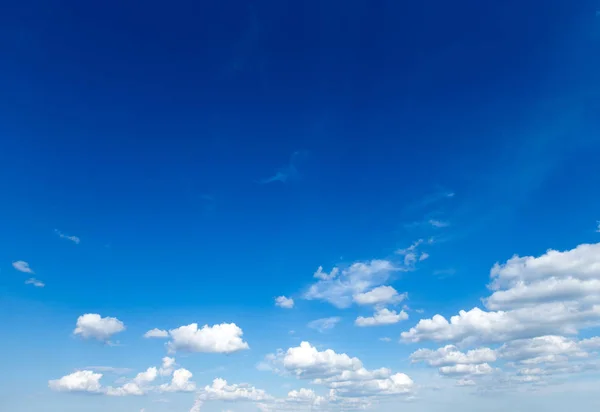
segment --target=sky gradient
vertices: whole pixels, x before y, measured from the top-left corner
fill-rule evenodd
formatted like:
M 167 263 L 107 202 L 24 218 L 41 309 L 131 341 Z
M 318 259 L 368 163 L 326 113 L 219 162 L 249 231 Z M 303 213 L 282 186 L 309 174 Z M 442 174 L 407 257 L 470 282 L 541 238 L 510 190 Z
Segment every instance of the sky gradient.
M 600 406 L 600 193 L 600 5 L 597 1 L 529 0 L 441 2 L 347 1 L 162 2 L 128 3 L 24 0 L 0 6 L 0 176 L 2 229 L 0 233 L 0 360 L 0 411 L 105 412 L 341 411 L 363 409 L 386 412 L 545 410 L 597 411 Z

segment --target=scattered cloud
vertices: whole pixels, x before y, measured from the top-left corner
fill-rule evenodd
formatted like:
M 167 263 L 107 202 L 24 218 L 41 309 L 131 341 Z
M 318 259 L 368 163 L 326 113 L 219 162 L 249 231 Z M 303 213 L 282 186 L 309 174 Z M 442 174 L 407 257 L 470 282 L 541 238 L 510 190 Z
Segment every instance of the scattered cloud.
M 432 227 L 439 228 L 449 227 L 449 222 L 445 221 L 438 220 L 434 219 L 430 219 L 428 222 Z
M 125 326 L 123 322 L 113 317 L 102 317 L 98 314 L 84 314 L 77 319 L 76 327 L 73 333 L 80 336 L 85 339 L 91 338 L 103 341 L 107 341 L 113 335 L 125 330 Z
M 227 401 L 231 402 L 242 401 L 264 401 L 273 399 L 273 397 L 269 395 L 264 391 L 247 384 L 228 384 L 226 380 L 218 378 L 213 380 L 212 384 L 206 386 L 199 391 L 198 399 L 203 402 L 210 401 Z
M 181 368 L 174 371 L 172 379 L 170 383 L 160 385 L 159 391 L 164 392 L 192 392 L 196 390 L 196 384 L 190 380 L 193 376 L 191 372 L 183 368 Z
M 144 334 L 144 338 L 168 338 L 169 336 L 169 332 L 165 330 L 157 329 L 159 328 L 155 328 L 153 329 L 148 331 Z
M 406 293 L 399 294 L 396 289 L 390 286 L 379 286 L 367 292 L 355 294 L 353 297 L 354 302 L 360 305 L 369 305 L 392 304 L 396 304 L 401 302 L 407 298 L 408 294 Z
M 169 333 L 171 340 L 168 344 L 168 348 L 172 352 L 180 351 L 214 353 L 223 353 L 227 354 L 249 349 L 249 345 L 242 339 L 243 331 L 234 323 L 225 323 L 212 326 L 205 325 L 199 330 L 197 322 L 189 325 L 170 330 Z
M 170 376 L 173 372 L 173 368 L 175 365 L 175 359 L 170 357 L 163 357 L 162 360 L 162 365 L 158 372 L 159 372 L 160 376 Z
M 19 260 L 20 261 L 13 261 L 12 265 L 15 269 L 21 272 L 30 274 L 34 274 L 34 272 L 30 267 L 29 263 L 25 261 Z
M 42 281 L 35 278 L 30 278 L 25 281 L 25 284 L 30 284 L 36 287 L 45 287 L 45 283 Z
M 395 311 L 391 311 L 386 308 L 381 308 L 383 309 L 378 309 L 372 317 L 365 317 L 359 316 L 355 321 L 355 325 L 361 327 L 375 326 L 388 325 L 394 324 L 404 320 L 408 319 L 408 315 L 404 310 L 399 313 Z
M 430 319 L 423 319 L 412 329 L 402 334 L 402 339 L 407 342 L 434 341 L 444 341 L 464 343 L 483 342 L 502 342 L 557 333 L 571 335 L 576 334 L 580 329 L 600 324 L 600 243 L 580 245 L 572 250 L 564 252 L 550 250 L 540 257 L 513 257 L 504 264 L 496 264 L 492 269 L 490 275 L 492 280 L 489 287 L 493 294 L 482 300 L 489 312 L 476 307 L 468 311 L 461 310 L 458 315 L 452 317 L 448 320 L 440 314 Z
M 267 184 L 276 182 L 285 183 L 289 181 L 296 180 L 300 178 L 300 174 L 297 168 L 299 162 L 300 162 L 306 157 L 307 153 L 306 151 L 297 151 L 292 154 L 290 161 L 288 165 L 276 171 L 272 176 L 259 180 L 259 184 Z
M 326 318 L 319 319 L 309 322 L 308 327 L 317 330 L 321 333 L 334 328 L 342 319 L 339 317 L 330 317 Z
M 75 244 L 79 244 L 80 242 L 80 238 L 76 236 L 70 236 L 63 233 L 57 229 L 55 229 L 55 232 L 60 238 L 69 240 L 75 243 Z
M 391 338 L 387 337 L 383 337 L 379 339 L 380 341 L 387 342 L 391 342 L 392 340 Z
M 358 262 L 353 264 L 349 267 L 342 269 L 335 268 L 328 274 L 324 273 L 321 267 L 318 269 L 314 276 L 320 280 L 312 284 L 304 295 L 304 298 L 308 300 L 321 300 L 326 301 L 339 308 L 347 308 L 351 306 L 354 300 L 354 296 L 359 295 L 383 284 L 388 280 L 393 272 L 398 270 L 390 261 L 384 260 L 374 260 L 367 262 Z
M 89 370 L 84 370 L 80 371 L 77 371 L 71 374 L 65 376 L 57 380 L 49 380 L 49 388 L 55 391 L 66 392 L 79 392 L 100 393 L 101 389 L 100 380 L 103 375 L 100 373 L 95 373 Z
M 287 309 L 292 309 L 294 306 L 294 299 L 283 296 L 280 296 L 275 299 L 275 302 L 276 306 Z

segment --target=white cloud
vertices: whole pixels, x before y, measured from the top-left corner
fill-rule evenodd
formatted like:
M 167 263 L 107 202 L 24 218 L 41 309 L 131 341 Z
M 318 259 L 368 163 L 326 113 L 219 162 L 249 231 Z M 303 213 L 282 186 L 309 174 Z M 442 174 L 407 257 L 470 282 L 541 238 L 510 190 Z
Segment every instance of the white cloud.
M 436 367 L 445 366 L 449 366 L 459 364 L 463 364 L 467 365 L 472 364 L 479 364 L 491 362 L 495 362 L 497 358 L 496 352 L 489 348 L 482 348 L 471 350 L 465 353 L 461 352 L 455 345 L 448 345 L 436 350 L 424 349 L 420 349 L 413 353 L 410 357 L 413 362 L 418 362 L 422 361 L 427 363 L 428 365 Z
M 374 260 L 365 263 L 361 262 L 352 264 L 350 267 L 340 270 L 336 268 L 328 275 L 324 274 L 321 269 L 316 271 L 315 277 L 321 279 L 309 287 L 308 291 L 304 294 L 304 298 L 310 300 L 324 300 L 339 308 L 346 308 L 352 305 L 354 295 L 360 294 L 372 289 L 385 283 L 393 272 L 397 270 L 390 261 L 384 260 Z
M 198 399 L 203 402 L 208 401 L 228 401 L 232 402 L 241 401 L 255 401 L 253 402 L 272 400 L 272 396 L 268 395 L 265 391 L 246 384 L 233 384 L 229 385 L 226 380 L 218 378 L 214 380 L 210 386 L 208 385 L 199 391 Z
M 486 363 L 482 364 L 458 364 L 450 366 L 444 366 L 439 368 L 440 375 L 467 375 L 471 376 L 482 375 L 486 375 L 492 373 L 494 370 L 489 364 Z
M 159 391 L 164 392 L 192 392 L 196 390 L 196 384 L 189 380 L 194 376 L 191 372 L 183 368 L 181 368 L 174 371 L 172 379 L 169 384 L 163 384 L 159 386 Z
M 155 367 L 151 367 L 146 370 L 146 371 L 138 373 L 134 379 L 134 382 L 141 386 L 147 383 L 149 383 L 153 381 L 157 378 L 158 374 L 157 368 Z
M 171 352 L 180 351 L 213 353 L 232 353 L 243 350 L 249 349 L 249 345 L 242 339 L 243 333 L 242 329 L 233 323 L 227 324 L 225 323 L 212 326 L 204 325 L 202 329 L 198 329 L 198 324 L 194 323 L 189 325 L 170 330 L 171 341 L 168 343 L 168 347 Z
M 419 261 L 423 261 L 429 258 L 430 255 L 428 253 L 424 252 L 422 252 L 419 258 Z
M 126 329 L 123 322 L 113 317 L 106 317 L 102 318 L 99 314 L 84 314 L 77 319 L 77 323 L 74 332 L 75 335 L 80 335 L 84 338 L 94 338 L 98 340 L 106 341 L 114 334 L 121 332 Z
M 302 342 L 300 346 L 290 348 L 286 351 L 280 351 L 266 357 L 266 362 L 272 365 L 269 369 L 278 373 L 289 374 L 298 378 L 312 380 L 313 384 L 320 385 L 334 391 L 335 396 L 330 396 L 331 400 L 339 395 L 347 401 L 353 397 L 398 395 L 410 393 L 414 383 L 407 375 L 400 373 L 393 374 L 391 370 L 384 368 L 373 370 L 367 370 L 358 358 L 349 356 L 345 353 L 339 354 L 330 349 L 320 351 L 307 342 Z
M 163 357 L 162 360 L 162 365 L 160 369 L 159 370 L 159 374 L 162 376 L 170 376 L 173 372 L 173 368 L 175 364 L 175 359 L 170 357 Z
M 383 337 L 379 339 L 380 341 L 385 342 L 391 342 L 392 340 L 391 338 L 387 337 Z
M 600 324 L 600 243 L 579 245 L 575 249 L 563 252 L 551 250 L 539 257 L 513 257 L 504 264 L 496 264 L 491 271 L 492 283 L 488 286 L 494 293 L 483 301 L 490 312 L 475 308 L 469 311 L 460 311 L 458 315 L 451 317 L 449 321 L 441 315 L 436 315 L 430 319 L 423 319 L 411 330 L 402 334 L 403 341 L 416 342 L 427 340 L 470 343 L 479 342 L 496 342 L 501 343 L 509 340 L 530 338 L 546 335 L 575 335 L 579 330 Z
M 49 388 L 55 391 L 76 392 L 84 392 L 99 393 L 101 389 L 100 379 L 102 378 L 102 374 L 87 370 L 81 370 L 65 376 L 57 380 L 49 380 Z
M 34 272 L 30 267 L 29 263 L 25 261 L 20 260 L 18 261 L 13 261 L 12 266 L 17 270 L 24 273 L 34 274 Z
M 383 308 L 376 311 L 373 317 L 365 317 L 359 316 L 355 321 L 355 325 L 361 327 L 373 326 L 388 325 L 397 323 L 403 320 L 408 319 L 408 315 L 404 310 L 399 313 L 395 311 L 391 311 L 387 308 Z
M 354 302 L 360 305 L 370 305 L 387 304 L 400 303 L 407 297 L 407 293 L 399 294 L 396 289 L 390 286 L 379 286 L 367 292 L 355 294 L 353 297 Z
M 294 301 L 292 298 L 288 298 L 284 296 L 280 296 L 275 299 L 275 302 L 276 306 L 287 309 L 290 309 L 294 307 Z
M 430 219 L 429 222 L 430 225 L 437 228 L 443 228 L 449 226 L 449 223 L 445 221 L 442 221 L 434 219 Z
M 110 387 L 106 388 L 105 393 L 109 396 L 140 396 L 146 393 L 137 383 L 133 382 L 129 382 L 118 388 Z
M 70 236 L 63 233 L 56 229 L 55 228 L 55 233 L 61 238 L 69 240 L 75 243 L 75 244 L 79 244 L 80 242 L 80 238 L 76 236 Z
M 167 338 L 170 336 L 169 335 L 168 331 L 159 329 L 158 328 L 154 328 L 154 329 L 148 331 L 144 334 L 144 338 Z
M 323 332 L 327 330 L 332 329 L 341 321 L 341 317 L 330 317 L 319 319 L 309 322 L 307 326 L 312 329 L 318 330 L 319 332 Z
M 30 278 L 24 282 L 26 283 L 24 284 L 30 284 L 36 287 L 45 287 L 45 283 L 42 281 L 35 278 Z
M 338 274 L 339 272 L 339 268 L 335 267 L 333 268 L 329 274 L 323 271 L 323 267 L 319 266 L 317 270 L 314 274 L 313 277 L 314 277 L 321 280 L 331 280 L 335 278 Z

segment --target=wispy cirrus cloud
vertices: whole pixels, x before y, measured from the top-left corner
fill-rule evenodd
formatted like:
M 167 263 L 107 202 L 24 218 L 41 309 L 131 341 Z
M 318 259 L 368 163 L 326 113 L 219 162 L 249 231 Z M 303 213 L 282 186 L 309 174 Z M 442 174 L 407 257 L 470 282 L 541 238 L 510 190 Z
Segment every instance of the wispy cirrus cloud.
M 54 231 L 60 238 L 69 240 L 75 243 L 75 244 L 79 244 L 80 242 L 80 238 L 76 236 L 70 235 L 65 234 L 60 231 L 57 229 L 54 230 Z
M 24 284 L 30 284 L 36 287 L 41 287 L 41 288 L 45 287 L 45 283 L 42 281 L 35 278 L 30 278 L 24 282 L 26 283 Z
M 20 260 L 18 261 L 13 261 L 12 266 L 17 270 L 24 273 L 34 274 L 34 272 L 31 268 L 28 262 Z
M 257 182 L 260 184 L 266 184 L 278 182 L 283 183 L 299 179 L 300 178 L 300 174 L 297 167 L 300 161 L 307 156 L 307 151 L 295 151 L 292 155 L 290 159 L 289 164 L 277 170 L 274 174 L 269 177 L 262 179 Z
M 319 319 L 309 322 L 308 327 L 316 330 L 322 333 L 328 330 L 332 329 L 341 321 L 341 317 L 330 317 Z

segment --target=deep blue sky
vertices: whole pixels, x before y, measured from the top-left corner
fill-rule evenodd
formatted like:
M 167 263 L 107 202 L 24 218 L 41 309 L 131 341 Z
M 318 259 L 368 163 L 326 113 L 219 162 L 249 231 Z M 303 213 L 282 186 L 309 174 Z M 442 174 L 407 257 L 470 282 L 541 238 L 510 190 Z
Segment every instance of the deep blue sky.
M 549 248 L 570 249 L 581 243 L 597 242 L 596 220 L 600 219 L 600 22 L 597 1 L 0 1 L 0 323 L 13 332 L 0 344 L 3 362 L 16 365 L 19 357 L 35 357 L 64 344 L 74 348 L 86 344 L 68 337 L 79 314 L 118 316 L 132 332 L 124 351 L 133 350 L 134 342 L 147 328 L 174 328 L 192 322 L 212 324 L 235 321 L 253 347 L 249 369 L 267 353 L 284 346 L 287 336 L 274 338 L 271 343 L 263 331 L 280 324 L 281 330 L 301 330 L 307 321 L 344 313 L 320 301 L 301 301 L 302 293 L 312 281 L 312 274 L 320 264 L 327 270 L 357 261 L 397 258 L 396 250 L 434 235 L 428 259 L 411 272 L 394 278 L 398 291 L 409 291 L 409 306 L 422 307 L 428 315 L 451 314 L 481 304 L 491 267 L 513 255 L 539 255 Z M 339 324 L 340 336 L 298 336 L 298 340 L 323 340 L 339 351 L 374 360 L 376 366 L 385 354 L 374 355 L 368 342 L 390 335 L 394 340 L 420 317 L 414 312 L 406 325 L 367 337 L 359 329 Z M 44 400 L 48 381 L 85 366 L 69 358 L 66 346 L 59 365 L 25 364 L 17 382 L 26 382 Z M 36 404 L 21 398 L 9 375 L 0 376 L 0 397 L 9 396 L 9 410 L 29 410 Z M 28 261 L 46 288 L 23 285 L 22 276 L 9 265 L 18 260 Z M 300 312 L 282 314 L 273 308 L 273 297 L 293 295 Z M 64 411 L 68 396 L 53 397 L 50 411 Z M 75 246 L 53 231 L 78 236 L 82 242 Z M 447 228 L 432 228 L 430 219 L 448 223 Z M 246 381 L 261 383 L 250 371 Z M 406 358 L 407 348 L 392 349 Z M 94 347 L 94 353 L 118 348 Z M 30 327 L 40 328 L 34 339 Z

